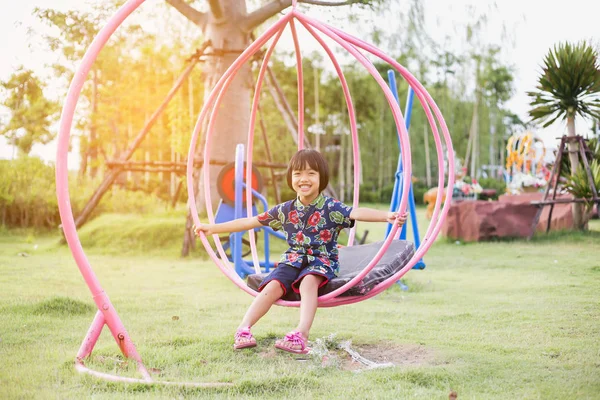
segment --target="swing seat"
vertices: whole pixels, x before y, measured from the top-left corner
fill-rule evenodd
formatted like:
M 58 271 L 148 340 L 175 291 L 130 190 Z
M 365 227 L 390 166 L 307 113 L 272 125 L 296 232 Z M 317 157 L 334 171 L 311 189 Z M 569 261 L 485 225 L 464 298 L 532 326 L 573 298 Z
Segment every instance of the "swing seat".
M 363 296 L 370 292 L 376 285 L 384 281 L 402 269 L 409 261 L 415 252 L 415 248 L 412 242 L 401 240 L 393 240 L 389 247 L 375 267 L 356 285 L 340 295 L 341 297 L 354 296 Z M 339 248 L 339 255 L 340 266 L 338 276 L 319 289 L 320 296 L 331 292 L 341 287 L 363 271 L 382 246 L 383 241 L 373 243 Z M 247 285 L 256 291 L 268 273 L 248 275 Z M 300 300 L 300 295 L 292 291 L 284 296 L 282 300 L 295 301 Z

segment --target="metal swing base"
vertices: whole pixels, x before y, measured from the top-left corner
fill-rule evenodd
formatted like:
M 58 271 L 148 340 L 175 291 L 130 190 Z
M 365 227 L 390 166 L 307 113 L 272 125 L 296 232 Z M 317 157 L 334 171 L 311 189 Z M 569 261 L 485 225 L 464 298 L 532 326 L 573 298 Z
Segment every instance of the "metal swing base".
M 232 387 L 233 383 L 220 382 L 208 383 L 194 382 L 181 382 L 161 381 L 153 379 L 134 348 L 128 345 L 128 336 L 126 332 L 116 332 L 109 326 L 111 325 L 105 318 L 104 314 L 98 310 L 77 354 L 75 361 L 75 368 L 78 372 L 90 375 L 103 380 L 111 382 L 127 383 L 149 385 L 175 386 L 199 388 L 213 388 Z M 90 356 L 95 345 L 105 325 L 110 329 L 124 356 L 137 362 L 137 368 L 142 378 L 125 377 L 102 372 L 94 370 L 85 366 L 84 360 Z

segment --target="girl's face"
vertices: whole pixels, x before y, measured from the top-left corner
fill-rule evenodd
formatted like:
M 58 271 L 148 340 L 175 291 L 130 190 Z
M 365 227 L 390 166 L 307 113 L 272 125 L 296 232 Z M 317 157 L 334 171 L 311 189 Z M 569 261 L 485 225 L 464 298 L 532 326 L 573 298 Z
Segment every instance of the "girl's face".
M 304 170 L 292 170 L 292 188 L 297 194 L 301 202 L 306 205 L 313 201 L 319 194 L 320 176 L 319 172 L 306 165 Z

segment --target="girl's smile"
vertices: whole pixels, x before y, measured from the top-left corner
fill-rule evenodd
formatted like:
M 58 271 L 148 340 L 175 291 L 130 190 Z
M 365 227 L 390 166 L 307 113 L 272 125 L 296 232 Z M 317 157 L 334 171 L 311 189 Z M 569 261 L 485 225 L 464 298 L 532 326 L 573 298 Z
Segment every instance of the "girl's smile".
M 294 170 L 292 173 L 292 187 L 297 194 L 301 202 L 306 205 L 310 204 L 319 194 L 320 178 L 319 172 L 308 167 L 302 170 Z

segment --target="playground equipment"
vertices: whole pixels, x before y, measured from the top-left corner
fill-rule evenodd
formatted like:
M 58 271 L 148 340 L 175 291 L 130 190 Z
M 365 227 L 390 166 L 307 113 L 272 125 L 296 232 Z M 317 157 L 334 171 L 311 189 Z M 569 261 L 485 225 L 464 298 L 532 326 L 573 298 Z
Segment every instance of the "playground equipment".
M 447 128 L 434 102 L 422 86 L 406 69 L 374 47 L 335 28 L 317 21 L 300 13 L 293 7 L 291 12 L 285 15 L 244 51 L 219 80 L 209 96 L 196 124 L 192 138 L 188 160 L 188 182 L 193 184 L 192 177 L 193 163 L 191 159 L 204 119 L 211 113 L 206 134 L 203 158 L 210 161 L 210 145 L 213 133 L 213 123 L 215 114 L 218 110 L 224 92 L 228 87 L 235 72 L 263 45 L 271 38 L 274 37 L 266 53 L 258 76 L 252 108 L 246 158 L 246 164 L 252 165 L 253 136 L 256 110 L 266 66 L 284 28 L 289 24 L 292 34 L 296 51 L 298 74 L 298 147 L 302 149 L 304 140 L 304 115 L 302 67 L 300 52 L 294 22 L 299 21 L 314 38 L 322 45 L 335 67 L 343 89 L 348 109 L 354 152 L 354 174 L 355 182 L 353 206 L 357 206 L 358 202 L 359 151 L 356 124 L 352 101 L 346 81 L 337 60 L 317 31 L 327 36 L 352 54 L 369 72 L 381 87 L 391 108 L 398 129 L 403 157 L 404 177 L 410 177 L 411 173 L 408 136 L 402 115 L 392 93 L 371 62 L 358 51 L 359 48 L 377 56 L 398 70 L 409 83 L 422 104 L 434 135 L 440 168 L 439 185 L 443 188 L 445 177 L 443 165 L 444 158 L 439 133 L 430 106 L 438 119 L 447 144 L 449 165 L 453 167 L 454 159 L 453 152 Z M 360 273 L 343 286 L 319 297 L 319 306 L 332 306 L 357 302 L 376 295 L 391 285 L 415 265 L 432 243 L 431 239 L 432 235 L 437 235 L 441 226 L 439 218 L 446 214 L 449 204 L 445 204 L 440 216 L 441 196 L 437 202 L 433 220 L 423 240 L 423 244 L 417 251 L 409 263 L 398 272 L 378 285 L 366 295 L 343 298 L 336 298 L 361 281 L 377 264 L 396 235 L 398 228 L 396 224 L 377 254 Z M 201 232 L 200 238 L 210 256 L 218 267 L 240 288 L 250 294 L 256 296 L 257 292 L 248 287 L 234 272 L 223 256 L 222 244 L 215 238 L 216 253 L 206 238 Z M 399 211 L 406 210 L 410 179 L 404 179 Z M 195 195 L 190 185 L 188 189 L 191 212 L 196 224 L 200 223 L 195 205 Z M 204 193 L 209 222 L 214 223 L 214 214 L 210 204 L 211 194 L 208 190 Z M 277 304 L 287 306 L 299 306 L 299 302 L 279 300 Z M 250 240 L 254 264 L 258 265 L 254 240 Z M 203 179 L 206 187 L 210 181 L 209 173 L 204 168 Z M 354 229 L 349 236 L 348 244 L 352 245 L 354 238 Z M 448 179 L 453 182 L 454 173 L 451 167 Z M 246 207 L 250 207 L 251 202 L 249 198 Z M 252 195 L 247 191 L 247 197 Z M 217 252 L 222 255 L 219 259 Z
M 244 180 L 246 166 L 237 161 L 226 165 L 221 171 L 217 179 L 217 188 L 221 198 L 215 217 L 215 223 L 225 222 L 248 216 L 248 208 L 244 207 L 247 200 L 246 192 L 247 186 Z M 235 272 L 243 279 L 250 274 L 262 272 L 252 268 L 253 264 L 243 258 L 250 253 L 242 253 L 243 245 L 251 245 L 243 238 L 244 232 L 235 232 L 228 236 L 224 245 L 224 250 L 231 249 L 228 259 L 234 263 Z M 265 211 L 269 209 L 266 198 L 260 193 L 262 189 L 262 177 L 258 169 L 253 167 L 251 174 L 251 189 L 252 193 L 250 215 L 258 215 L 255 202 L 259 200 Z M 258 263 L 266 273 L 276 265 L 269 260 L 270 248 L 269 236 L 273 236 L 279 239 L 285 240 L 285 236 L 269 227 L 262 227 L 254 230 L 254 236 L 259 231 L 264 232 L 264 259 Z M 240 143 L 238 152 L 243 153 L 243 147 Z
M 506 162 L 506 171 L 505 178 L 508 194 L 518 194 L 524 191 L 537 191 L 542 187 L 546 186 L 549 172 L 545 165 L 546 148 L 543 142 L 538 136 L 528 131 L 523 133 L 513 135 L 508 139 L 506 149 L 507 153 Z
M 414 90 L 422 105 L 432 131 L 437 150 L 439 170 L 439 190 L 444 188 L 445 174 L 442 144 L 438 128 L 439 123 L 445 141 L 449 166 L 448 181 L 454 182 L 452 142 L 446 125 L 436 104 L 424 88 L 404 67 L 375 47 L 338 29 L 318 21 L 299 12 L 293 0 L 291 11 L 284 15 L 251 44 L 226 71 L 207 98 L 193 132 L 187 163 L 187 175 L 189 204 L 194 222 L 199 223 L 193 188 L 194 151 L 203 122 L 210 111 L 213 117 L 218 110 L 224 92 L 231 83 L 231 77 L 274 36 L 260 69 L 253 101 L 246 159 L 246 182 L 251 182 L 253 137 L 260 91 L 269 59 L 285 27 L 289 25 L 293 36 L 297 59 L 298 77 L 298 144 L 302 149 L 304 141 L 304 117 L 302 61 L 294 22 L 300 23 L 321 44 L 337 71 L 347 103 L 354 150 L 354 206 L 358 205 L 359 157 L 357 127 L 350 93 L 339 63 L 320 35 L 325 35 L 351 53 L 369 72 L 381 87 L 392 111 L 399 135 L 404 175 L 399 211 L 403 212 L 407 207 L 411 170 L 410 143 L 402 115 L 393 95 L 373 65 L 358 49 L 368 52 L 388 63 L 402 75 Z M 91 293 L 98 310 L 76 357 L 76 370 L 112 381 L 151 384 L 173 384 L 203 387 L 227 387 L 229 383 L 179 383 L 156 381 L 152 379 L 118 314 L 96 276 L 84 252 L 78 237 L 69 197 L 67 156 L 72 122 L 78 98 L 90 69 L 97 56 L 112 34 L 144 0 L 128 0 L 100 31 L 86 52 L 72 80 L 62 113 L 58 139 L 56 167 L 57 197 L 64 235 L 80 271 Z M 366 254 L 368 261 L 362 271 L 346 281 L 341 287 L 319 297 L 320 306 L 328 307 L 349 304 L 368 299 L 380 293 L 396 282 L 418 262 L 432 244 L 440 230 L 449 207 L 449 201 L 441 207 L 441 196 L 438 196 L 432 221 L 419 248 L 402 267 L 361 295 L 337 297 L 360 283 L 385 255 L 392 242 L 397 242 L 398 226 L 394 226 L 387 238 L 375 252 Z M 105 324 L 107 326 L 124 356 L 135 360 L 142 379 L 121 377 L 91 370 L 84 365 L 84 361 L 91 353 Z M 201 234 L 200 239 L 214 262 L 228 278 L 243 290 L 255 297 L 258 293 L 247 286 L 235 272 L 224 253 L 223 247 L 218 237 L 214 237 L 220 259 L 205 236 Z M 214 117 L 208 123 L 204 153 L 204 166 L 210 163 L 210 142 L 212 138 Z M 208 190 L 205 194 L 209 222 L 215 221 L 211 203 L 211 195 Z M 256 268 L 258 261 L 252 231 L 250 231 L 253 262 Z M 246 212 L 251 213 L 252 191 L 246 190 Z M 210 178 L 207 168 L 203 168 L 204 187 L 210 187 Z M 287 306 L 299 306 L 299 302 L 279 300 L 277 304 Z M 365 257 L 360 245 L 351 250 Z M 355 237 L 351 230 L 349 246 Z
M 404 180 L 401 145 L 399 141 L 400 154 L 399 154 L 394 186 L 390 207 L 390 212 L 398 211 L 399 204 L 398 200 L 402 198 L 403 178 Z M 412 181 L 412 175 L 408 176 L 409 184 L 409 190 L 408 199 L 410 215 L 410 224 L 413 229 L 413 239 L 417 250 L 420 246 L 421 240 L 419 233 L 414 195 Z M 414 90 L 409 86 L 407 97 L 407 101 L 405 107 L 405 123 L 406 131 L 409 130 L 412 112 L 412 108 L 414 97 Z M 388 70 L 388 83 L 391 90 L 397 103 L 400 104 L 394 70 Z M 407 233 L 407 223 L 402 228 L 399 238 L 406 241 Z M 425 269 L 425 264 L 421 258 L 413 267 L 413 269 Z M 391 233 L 392 225 L 388 223 L 385 236 L 386 237 Z M 399 136 L 402 133 L 398 132 Z

